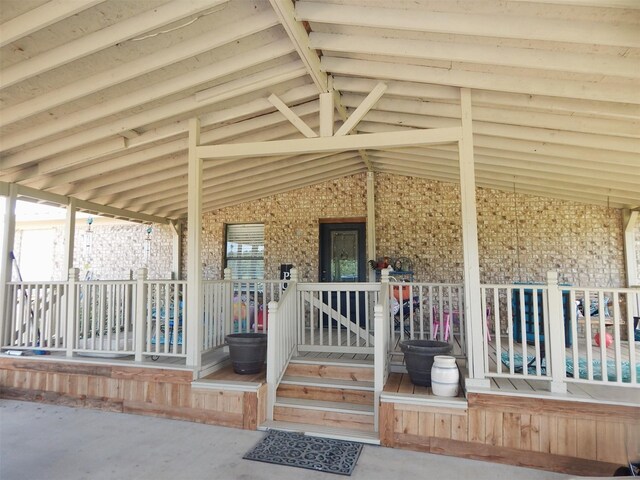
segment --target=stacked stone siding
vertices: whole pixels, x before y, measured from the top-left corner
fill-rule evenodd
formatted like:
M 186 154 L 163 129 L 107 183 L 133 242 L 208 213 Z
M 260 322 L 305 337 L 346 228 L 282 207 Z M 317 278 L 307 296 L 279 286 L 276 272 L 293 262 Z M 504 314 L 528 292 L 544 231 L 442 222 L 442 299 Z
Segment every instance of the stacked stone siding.
M 477 192 L 481 282 L 486 283 L 543 282 L 549 269 L 558 271 L 562 282 L 584 286 L 625 286 L 622 221 L 622 212 L 615 209 L 480 188 Z M 205 278 L 221 278 L 224 259 L 224 235 L 225 223 L 265 223 L 265 270 L 267 278 L 277 278 L 280 263 L 292 263 L 298 267 L 301 279 L 313 282 L 318 280 L 319 219 L 366 217 L 366 175 L 361 174 L 206 213 L 203 218 L 203 262 Z M 416 281 L 435 282 L 461 282 L 463 277 L 462 234 L 459 187 L 454 184 L 376 173 L 376 226 L 377 256 L 407 257 L 412 261 Z

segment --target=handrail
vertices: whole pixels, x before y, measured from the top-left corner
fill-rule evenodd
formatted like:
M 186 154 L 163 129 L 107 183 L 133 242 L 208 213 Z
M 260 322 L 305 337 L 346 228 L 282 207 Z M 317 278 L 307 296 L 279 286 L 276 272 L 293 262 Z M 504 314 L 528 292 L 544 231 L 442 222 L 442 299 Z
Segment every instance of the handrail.
M 296 269 L 291 269 L 291 279 L 279 302 L 271 301 L 268 306 L 269 326 L 267 333 L 267 373 L 266 377 L 267 385 L 267 420 L 273 420 L 273 413 L 276 397 L 276 391 L 290 360 L 297 348 L 297 323 L 298 312 L 297 273 Z

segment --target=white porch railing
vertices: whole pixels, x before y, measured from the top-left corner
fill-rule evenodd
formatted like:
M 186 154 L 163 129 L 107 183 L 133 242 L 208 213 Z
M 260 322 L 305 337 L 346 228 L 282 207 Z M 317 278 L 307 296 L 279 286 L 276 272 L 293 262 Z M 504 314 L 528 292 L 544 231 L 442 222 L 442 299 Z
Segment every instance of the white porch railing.
M 7 311 L 5 315 L 6 332 L 4 336 L 4 346 L 14 349 L 61 350 L 66 349 L 66 295 L 67 287 L 66 282 L 12 282 L 7 285 Z
M 298 305 L 298 296 L 296 291 L 297 283 L 297 270 L 291 269 L 291 277 L 287 289 L 283 294 L 279 302 L 273 301 L 269 303 L 268 309 L 270 324 L 267 334 L 268 338 L 267 347 L 267 370 L 266 374 L 267 386 L 267 419 L 272 421 L 277 388 L 291 358 L 295 353 L 297 345 L 297 331 L 299 310 Z
M 374 304 L 379 303 L 380 283 L 346 283 L 306 283 L 297 285 L 301 315 L 298 331 L 298 347 L 300 351 L 318 351 L 348 353 L 373 353 L 374 346 L 373 325 Z
M 135 354 L 134 337 L 134 314 L 133 307 L 135 300 L 136 281 L 102 281 L 80 282 L 72 284 L 77 302 L 75 310 L 75 324 L 71 330 L 75 333 L 71 347 L 74 352 L 85 353 Z
M 389 291 L 389 308 L 391 316 L 390 327 L 390 333 L 393 346 L 399 341 L 410 339 L 426 339 L 442 341 L 450 343 L 454 346 L 454 353 L 466 355 L 466 332 L 464 314 L 463 284 L 446 284 L 401 282 L 391 281 Z
M 143 355 L 178 357 L 186 357 L 186 321 L 188 317 L 186 307 L 187 281 L 162 280 L 144 281 L 144 299 L 146 303 L 144 326 L 144 340 Z
M 552 381 L 552 389 L 565 390 L 567 382 L 635 386 L 640 385 L 640 357 L 635 339 L 637 319 L 640 315 L 640 288 L 588 288 L 557 285 L 556 275 L 551 271 L 547 285 L 482 285 L 481 292 L 483 311 L 492 313 L 484 318 L 485 325 L 495 333 L 493 337 L 488 332 L 484 339 L 486 376 L 499 378 L 544 379 Z

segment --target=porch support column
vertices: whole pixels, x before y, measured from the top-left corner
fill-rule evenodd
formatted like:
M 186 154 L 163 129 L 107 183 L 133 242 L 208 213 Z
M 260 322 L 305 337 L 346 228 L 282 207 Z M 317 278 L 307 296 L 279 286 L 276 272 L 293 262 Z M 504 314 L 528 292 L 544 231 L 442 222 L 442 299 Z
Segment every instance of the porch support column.
M 17 196 L 17 186 L 10 183 L 6 200 L 2 233 L 0 273 L 0 346 L 4 346 L 7 338 L 7 326 L 5 322 L 7 306 L 7 282 L 11 282 L 12 266 L 12 253 L 14 248 L 15 230 L 15 211 Z
M 75 235 L 76 217 L 76 199 L 70 198 L 67 205 L 65 225 L 65 250 L 64 265 L 63 263 L 65 279 L 68 278 L 69 269 L 73 268 L 74 256 Z
M 639 220 L 640 212 L 625 210 L 623 213 L 624 237 L 624 250 L 626 265 L 626 271 L 627 287 L 638 286 L 640 283 L 638 268 L 638 260 L 635 241 L 635 234 L 634 230 Z
M 376 230 L 375 217 L 375 174 L 372 170 L 367 173 L 367 237 L 366 241 L 367 249 L 367 259 L 372 260 L 376 260 L 376 238 L 375 234 Z M 376 281 L 375 274 L 375 270 L 369 267 L 369 281 L 372 282 Z
M 183 223 L 179 221 L 172 221 L 170 225 L 172 229 L 172 280 L 180 280 L 182 276 L 182 252 L 183 254 L 182 242 Z
M 188 314 L 187 325 L 187 356 L 186 361 L 187 365 L 194 368 L 196 376 L 201 366 L 202 324 L 203 312 L 202 295 L 201 231 L 202 227 L 202 161 L 197 152 L 197 148 L 200 142 L 200 123 L 197 117 L 189 120 L 188 185 L 188 227 L 187 250 L 187 272 L 188 276 L 187 309 Z
M 480 296 L 479 255 L 477 231 L 476 194 L 472 127 L 471 93 L 468 88 L 461 88 L 461 103 L 462 135 L 459 147 L 461 206 L 463 251 L 464 267 L 464 318 L 466 319 L 469 379 L 466 385 L 489 388 L 489 380 L 485 379 L 484 358 L 484 337 L 482 321 L 483 317 Z

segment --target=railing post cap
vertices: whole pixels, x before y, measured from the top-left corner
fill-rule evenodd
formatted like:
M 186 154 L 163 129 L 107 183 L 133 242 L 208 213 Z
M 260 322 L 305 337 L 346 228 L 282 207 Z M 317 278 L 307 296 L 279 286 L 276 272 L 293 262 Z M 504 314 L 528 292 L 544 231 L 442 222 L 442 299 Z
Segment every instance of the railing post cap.
M 68 275 L 68 279 L 71 280 L 76 280 L 76 282 L 79 278 L 79 268 L 73 267 L 71 268 L 69 268 Z
M 136 273 L 137 273 L 136 276 L 137 279 L 145 280 L 147 278 L 148 270 L 147 268 L 139 268 Z
M 290 271 L 290 279 L 293 283 L 294 282 L 298 281 L 298 272 L 297 268 L 293 267 Z
M 558 281 L 558 272 L 554 271 L 548 271 L 547 274 L 547 282 L 550 283 L 557 283 Z
M 381 270 L 381 281 L 386 282 L 390 281 L 389 280 L 389 276 L 391 271 L 389 268 L 385 268 Z
M 232 280 L 232 269 L 228 267 L 224 269 L 224 279 L 227 280 Z

